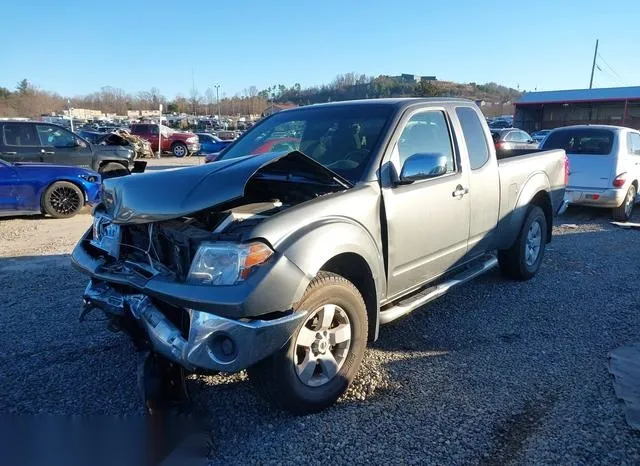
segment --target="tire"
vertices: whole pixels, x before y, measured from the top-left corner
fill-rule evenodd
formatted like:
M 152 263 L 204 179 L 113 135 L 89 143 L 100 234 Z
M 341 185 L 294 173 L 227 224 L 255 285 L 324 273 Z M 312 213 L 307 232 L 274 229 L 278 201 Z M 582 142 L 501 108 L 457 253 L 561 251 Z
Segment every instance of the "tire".
M 529 207 L 522 229 L 512 247 L 506 250 L 502 250 L 498 252 L 498 259 L 501 272 L 507 278 L 518 280 L 527 280 L 533 277 L 537 272 L 541 264 L 544 254 L 547 238 L 547 221 L 543 211 L 540 207 L 533 205 Z
M 172 152 L 175 157 L 181 158 L 188 155 L 188 149 L 186 145 L 181 142 L 177 142 L 173 144 L 171 148 Z
M 102 176 L 103 179 L 116 177 L 129 175 L 130 171 L 126 167 L 119 163 L 113 162 L 109 162 L 104 165 L 100 168 L 99 172 Z
M 42 207 L 45 213 L 55 218 L 67 218 L 72 217 L 78 213 L 84 205 L 85 198 L 83 192 L 79 187 L 72 183 L 63 181 L 59 181 L 54 183 L 48 187 L 43 196 L 42 203 Z
M 621 205 L 613 209 L 613 220 L 621 222 L 627 222 L 631 218 L 635 204 L 635 200 L 637 192 L 636 186 L 633 183 L 629 188 L 626 195 L 624 200 Z
M 249 377 L 261 395 L 278 407 L 297 415 L 316 413 L 331 406 L 346 390 L 358 371 L 366 346 L 368 329 L 366 308 L 363 298 L 354 285 L 343 277 L 332 273 L 320 272 L 310 284 L 302 298 L 293 308 L 297 311 L 307 310 L 309 313 L 289 341 L 282 349 L 248 369 Z M 324 317 L 331 320 L 327 326 L 323 326 Z M 331 363 L 331 357 L 336 364 Z

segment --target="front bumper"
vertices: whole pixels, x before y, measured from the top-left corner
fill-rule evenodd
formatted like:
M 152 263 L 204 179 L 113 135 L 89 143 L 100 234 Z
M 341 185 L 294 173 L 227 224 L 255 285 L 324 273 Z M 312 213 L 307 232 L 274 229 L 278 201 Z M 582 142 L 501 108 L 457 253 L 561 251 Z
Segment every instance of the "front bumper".
M 187 146 L 189 153 L 194 154 L 194 153 L 198 153 L 200 150 L 200 144 L 198 143 L 187 143 Z
M 290 312 L 282 317 L 270 320 L 239 321 L 189 309 L 185 310 L 189 316 L 188 338 L 154 305 L 150 297 L 143 294 L 132 293 L 128 294 L 120 292 L 107 283 L 95 280 L 91 280 L 84 293 L 85 308 L 98 308 L 111 317 L 132 317 L 147 336 L 153 349 L 168 359 L 192 371 L 198 368 L 202 369 L 226 372 L 236 372 L 247 368 L 281 348 L 286 344 L 304 316 L 305 312 Z
M 130 287 L 143 294 L 180 308 L 206 312 L 231 319 L 250 318 L 258 318 L 262 315 L 281 312 L 291 308 L 292 304 L 302 295 L 310 280 L 298 267 L 282 255 L 274 255 L 268 264 L 261 267 L 246 280 L 232 286 L 217 286 L 195 285 L 177 280 L 173 277 L 160 274 L 151 276 L 141 273 L 125 261 L 116 261 L 108 260 L 94 252 L 90 244 L 93 230 L 89 229 L 74 248 L 71 258 L 73 266 L 93 279 Z

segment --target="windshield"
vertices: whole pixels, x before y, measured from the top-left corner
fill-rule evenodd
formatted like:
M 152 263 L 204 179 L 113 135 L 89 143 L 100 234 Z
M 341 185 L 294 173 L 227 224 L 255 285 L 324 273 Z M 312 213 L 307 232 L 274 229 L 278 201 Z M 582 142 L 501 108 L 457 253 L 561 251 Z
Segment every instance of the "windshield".
M 251 129 L 239 140 L 225 151 L 220 159 L 230 159 L 269 152 L 278 152 L 298 150 L 348 180 L 355 183 L 361 179 L 370 161 L 371 155 L 379 142 L 393 109 L 387 106 L 364 105 L 360 106 L 309 107 L 298 110 L 278 113 Z
M 614 135 L 612 131 L 604 129 L 588 128 L 574 128 L 570 129 L 552 131 L 545 140 L 542 149 L 546 150 L 553 149 L 564 149 L 567 153 L 576 154 L 607 155 L 611 153 L 613 143 Z

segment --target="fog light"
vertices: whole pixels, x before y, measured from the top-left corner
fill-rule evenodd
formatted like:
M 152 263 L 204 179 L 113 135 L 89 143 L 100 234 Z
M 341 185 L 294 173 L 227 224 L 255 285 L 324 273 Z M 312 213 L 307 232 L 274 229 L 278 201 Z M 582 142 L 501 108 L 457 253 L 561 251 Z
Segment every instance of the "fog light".
M 225 333 L 218 333 L 212 337 L 209 343 L 209 350 L 212 356 L 218 361 L 227 363 L 233 361 L 237 355 L 237 346 L 233 340 Z

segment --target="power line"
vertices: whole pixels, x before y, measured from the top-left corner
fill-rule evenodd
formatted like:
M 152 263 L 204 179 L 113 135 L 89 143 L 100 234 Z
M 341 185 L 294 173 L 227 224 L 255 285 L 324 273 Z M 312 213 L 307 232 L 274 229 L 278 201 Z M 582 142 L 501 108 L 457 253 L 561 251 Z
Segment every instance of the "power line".
M 621 84 L 625 85 L 624 84 L 626 83 L 623 82 L 617 77 L 607 71 L 596 64 L 596 68 L 599 72 L 608 77 L 611 79 L 615 80 Z
M 618 79 L 622 84 L 626 84 L 625 80 L 613 69 L 600 53 L 598 53 L 597 56 L 602 60 L 605 65 Z

